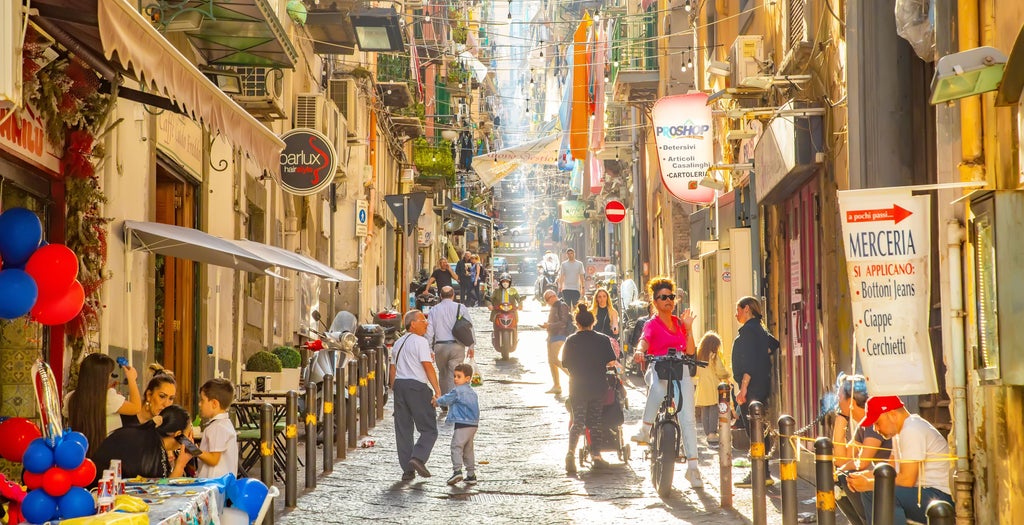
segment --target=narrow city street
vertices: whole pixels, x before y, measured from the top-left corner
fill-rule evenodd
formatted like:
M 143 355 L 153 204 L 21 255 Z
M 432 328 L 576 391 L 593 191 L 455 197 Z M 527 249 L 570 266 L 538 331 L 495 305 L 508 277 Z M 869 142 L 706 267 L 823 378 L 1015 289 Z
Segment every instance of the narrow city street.
M 471 520 L 534 523 L 661 523 L 670 521 L 713 524 L 750 523 L 750 489 L 735 489 L 735 511 L 721 510 L 717 450 L 707 446 L 700 432 L 700 464 L 706 488 L 692 489 L 683 477 L 685 466 L 678 463 L 672 496 L 661 500 L 652 486 L 642 448 L 633 446 L 632 459 L 625 465 L 612 453 L 604 453 L 611 467 L 595 470 L 583 467 L 576 476 L 565 475 L 564 462 L 569 417 L 564 404 L 565 398 L 543 393 L 552 386 L 546 362 L 545 332 L 539 328 L 548 314 L 531 298 L 522 314 L 519 347 L 508 361 L 498 361 L 491 346 L 487 310 L 476 307 L 472 316 L 478 337 L 477 359 L 484 376 L 484 386 L 478 389 L 481 407 L 481 424 L 476 443 L 478 485 L 447 486 L 445 482 L 451 472 L 449 446 L 453 426 L 439 423 L 440 435 L 427 466 L 434 476 L 404 483 L 397 465 L 390 402 L 385 417 L 371 432 L 372 448 L 358 448 L 335 466 L 333 473 L 320 478 L 317 489 L 298 498 L 298 508 L 279 517 L 278 524 L 345 523 L 360 520 L 388 523 L 435 523 Z M 633 435 L 645 394 L 641 387 L 630 385 L 625 435 Z M 769 489 L 768 523 L 780 523 L 778 485 Z M 814 512 L 813 492 L 802 486 L 800 512 Z M 749 469 L 734 468 L 734 480 L 744 476 Z

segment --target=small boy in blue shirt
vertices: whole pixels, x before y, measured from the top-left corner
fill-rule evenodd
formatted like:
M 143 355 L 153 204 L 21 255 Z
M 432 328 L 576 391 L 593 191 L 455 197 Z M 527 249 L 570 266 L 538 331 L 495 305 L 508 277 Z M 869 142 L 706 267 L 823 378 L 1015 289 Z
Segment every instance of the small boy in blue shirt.
M 475 472 L 474 437 L 477 431 L 479 419 L 479 407 L 476 393 L 470 385 L 473 372 L 473 367 L 466 363 L 461 363 L 454 368 L 454 379 L 455 387 L 446 394 L 437 399 L 438 405 L 449 407 L 446 421 L 455 425 L 451 446 L 451 453 L 454 473 L 447 481 L 448 485 L 454 485 L 464 480 L 468 484 L 474 484 L 478 481 Z M 462 471 L 464 462 L 468 473 L 463 477 Z

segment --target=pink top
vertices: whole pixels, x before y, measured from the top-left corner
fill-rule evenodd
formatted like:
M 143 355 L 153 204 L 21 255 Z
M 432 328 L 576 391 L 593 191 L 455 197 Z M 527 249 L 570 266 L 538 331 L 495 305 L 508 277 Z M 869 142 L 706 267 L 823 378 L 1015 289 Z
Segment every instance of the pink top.
M 676 328 L 674 332 L 670 331 L 661 318 L 656 316 L 644 325 L 642 339 L 648 342 L 647 354 L 653 356 L 662 356 L 668 354 L 668 348 L 676 348 L 682 353 L 687 353 L 687 330 L 675 316 L 671 317 Z

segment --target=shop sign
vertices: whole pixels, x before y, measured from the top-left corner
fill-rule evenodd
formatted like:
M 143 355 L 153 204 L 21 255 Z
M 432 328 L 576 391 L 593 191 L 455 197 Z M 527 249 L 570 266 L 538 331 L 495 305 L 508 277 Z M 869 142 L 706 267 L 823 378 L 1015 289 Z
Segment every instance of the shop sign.
M 655 141 L 660 161 L 660 170 L 663 184 L 675 198 L 689 203 L 704 204 L 712 202 L 715 196 L 715 190 L 697 184 L 706 175 L 714 160 L 712 114 L 707 104 L 708 95 L 701 93 L 669 96 L 658 99 L 653 108 L 653 122 Z
M 157 145 L 160 150 L 174 160 L 191 175 L 198 180 L 202 180 L 203 152 L 203 138 L 202 129 L 195 121 L 182 115 L 167 111 L 163 111 L 157 119 Z
M 913 196 L 908 189 L 883 188 L 874 190 L 838 191 L 843 237 L 851 295 L 854 331 L 855 361 L 860 361 L 871 395 L 913 395 L 935 393 L 938 389 L 929 335 L 930 289 L 930 196 Z
M 60 163 L 61 153 L 51 145 L 46 136 L 45 125 L 41 117 L 31 104 L 26 104 L 25 108 L 10 115 L 10 109 L 0 109 L 0 148 L 10 152 L 19 158 L 38 168 L 47 170 L 57 175 L 61 172 Z
M 586 204 L 584 201 L 576 200 L 570 201 L 560 201 L 559 204 L 560 214 L 559 219 L 567 223 L 572 224 L 581 222 L 585 220 L 585 214 Z
M 289 131 L 281 136 L 285 146 L 280 155 L 282 188 L 289 193 L 296 195 L 311 195 L 323 190 L 333 181 L 337 165 L 337 157 L 333 146 L 325 135 L 313 129 L 298 128 Z

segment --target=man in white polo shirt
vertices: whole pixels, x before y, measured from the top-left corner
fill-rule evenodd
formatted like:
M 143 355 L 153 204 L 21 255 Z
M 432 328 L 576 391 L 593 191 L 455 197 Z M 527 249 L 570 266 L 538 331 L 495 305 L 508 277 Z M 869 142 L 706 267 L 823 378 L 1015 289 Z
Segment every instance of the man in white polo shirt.
M 906 524 L 908 518 L 921 523 L 928 522 L 925 511 L 932 501 L 941 499 L 953 505 L 950 487 L 950 473 L 949 448 L 946 439 L 927 421 L 916 414 L 910 414 L 897 396 L 874 396 L 867 399 L 864 416 L 859 425 L 863 427 L 873 427 L 880 434 L 893 442 L 893 458 L 896 464 L 894 525 Z M 863 493 L 868 522 L 872 522 L 874 479 L 871 470 L 850 474 L 847 478 L 847 485 L 852 490 Z
M 576 259 L 574 249 L 568 248 L 566 251 L 567 259 L 561 263 L 558 279 L 558 283 L 563 301 L 569 306 L 571 311 L 574 311 L 576 305 L 580 300 L 582 291 L 585 289 L 585 268 L 582 262 Z
M 427 319 L 420 310 L 410 310 L 403 319 L 407 333 L 394 343 L 389 371 L 389 384 L 393 392 L 396 442 L 400 465 L 403 471 L 402 481 L 411 481 L 418 474 L 423 477 L 432 476 L 425 466 L 438 435 L 435 408 L 440 389 L 433 362 L 434 357 L 427 340 L 424 336 L 427 330 Z M 414 427 L 420 437 L 413 443 Z

